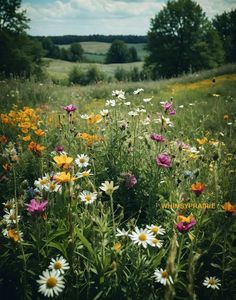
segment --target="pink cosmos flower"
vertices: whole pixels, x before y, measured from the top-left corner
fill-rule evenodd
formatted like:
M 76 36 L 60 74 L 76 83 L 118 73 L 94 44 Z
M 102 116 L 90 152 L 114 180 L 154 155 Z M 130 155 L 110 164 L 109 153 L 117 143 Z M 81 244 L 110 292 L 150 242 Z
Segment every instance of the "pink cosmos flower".
M 156 162 L 157 164 L 158 165 L 165 168 L 170 168 L 172 164 L 171 159 L 169 155 L 165 153 L 160 153 L 162 154 L 158 154 L 156 158 Z
M 165 141 L 165 138 L 161 135 L 153 133 L 153 134 L 150 135 L 150 138 L 155 141 L 158 142 L 162 143 L 163 142 Z
M 196 221 L 193 217 L 189 223 L 185 222 L 179 222 L 176 226 L 177 230 L 182 233 L 189 231 L 196 223 Z
M 167 102 L 162 105 L 162 106 L 166 112 L 167 111 L 170 110 L 172 107 L 172 103 L 169 103 Z
M 170 110 L 169 111 L 169 115 L 176 115 L 176 109 L 172 109 Z
M 137 180 L 135 176 L 132 174 L 128 174 L 128 177 L 126 179 L 126 185 L 128 189 L 132 188 L 133 186 L 137 184 Z
M 77 107 L 71 104 L 70 105 L 64 106 L 63 109 L 67 111 L 69 113 L 74 111 L 78 108 Z
M 48 203 L 48 200 L 45 200 L 41 202 L 34 199 L 31 199 L 29 204 L 26 204 L 27 208 L 27 211 L 32 214 L 39 213 L 40 213 L 44 212 Z

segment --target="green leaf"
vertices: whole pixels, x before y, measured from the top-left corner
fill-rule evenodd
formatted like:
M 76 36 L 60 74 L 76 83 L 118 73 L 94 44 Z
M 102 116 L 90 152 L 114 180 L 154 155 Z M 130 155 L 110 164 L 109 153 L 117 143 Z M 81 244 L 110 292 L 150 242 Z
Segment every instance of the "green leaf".
M 83 244 L 87 249 L 92 257 L 93 257 L 96 262 L 97 260 L 97 256 L 94 250 L 93 249 L 91 244 L 82 233 L 77 227 L 76 229 L 76 233 L 79 238 Z

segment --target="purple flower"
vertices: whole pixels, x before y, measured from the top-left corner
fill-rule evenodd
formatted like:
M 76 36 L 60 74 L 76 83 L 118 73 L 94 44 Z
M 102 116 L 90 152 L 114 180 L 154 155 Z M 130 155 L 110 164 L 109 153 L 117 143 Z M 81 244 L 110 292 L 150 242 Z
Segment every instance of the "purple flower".
M 64 151 L 64 147 L 60 145 L 59 145 L 55 147 L 55 151 L 59 153 Z
M 170 168 L 172 164 L 171 159 L 169 155 L 165 153 L 160 153 L 162 154 L 158 154 L 156 158 L 156 161 L 157 165 L 161 166 L 165 168 Z
M 169 115 L 176 115 L 176 109 L 172 109 L 169 111 Z
M 78 108 L 77 107 L 71 104 L 70 105 L 64 106 L 63 109 L 67 111 L 69 113 L 74 111 Z
M 137 184 L 137 180 L 135 176 L 132 174 L 128 174 L 128 177 L 126 179 L 126 185 L 128 189 L 132 188 L 133 186 Z
M 167 111 L 171 109 L 172 109 L 172 103 L 169 103 L 167 102 L 163 104 L 162 107 L 163 107 L 165 111 Z
M 29 204 L 26 204 L 27 208 L 27 211 L 31 214 L 41 213 L 44 212 L 47 206 L 48 202 L 48 200 L 45 200 L 41 202 L 34 199 L 31 199 Z
M 193 217 L 189 223 L 187 222 L 179 222 L 176 226 L 177 230 L 182 233 L 189 231 L 196 223 L 196 221 Z
M 153 134 L 150 135 L 150 138 L 155 141 L 158 142 L 162 143 L 163 142 L 165 141 L 165 138 L 161 135 L 153 133 Z

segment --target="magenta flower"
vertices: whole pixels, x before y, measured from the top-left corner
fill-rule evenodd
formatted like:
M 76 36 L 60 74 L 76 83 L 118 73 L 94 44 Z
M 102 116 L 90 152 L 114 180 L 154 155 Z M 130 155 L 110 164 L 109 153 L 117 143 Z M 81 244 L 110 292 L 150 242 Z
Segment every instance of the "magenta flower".
M 48 200 L 45 200 L 41 202 L 34 199 L 31 199 L 29 204 L 26 204 L 27 208 L 27 211 L 32 214 L 40 213 L 44 212 L 47 206 L 48 202 Z
M 70 105 L 64 106 L 63 109 L 67 111 L 69 113 L 74 111 L 78 108 L 77 107 L 71 104 Z
M 170 168 L 172 165 L 171 159 L 169 155 L 165 153 L 160 153 L 162 154 L 158 154 L 156 158 L 156 161 L 157 165 L 158 165 L 165 168 Z
M 150 135 L 150 138 L 155 141 L 158 142 L 162 143 L 163 142 L 165 141 L 165 138 L 161 135 L 153 133 L 153 134 Z
M 193 217 L 189 223 L 187 222 L 179 222 L 176 226 L 177 230 L 182 233 L 189 231 L 196 223 L 196 221 Z
M 169 111 L 169 115 L 176 115 L 176 109 L 172 109 Z
M 128 189 L 132 188 L 133 186 L 137 184 L 137 180 L 135 176 L 132 174 L 128 174 L 128 177 L 126 179 L 126 185 Z
M 59 153 L 64 151 L 64 147 L 60 145 L 59 145 L 55 147 L 55 151 Z
M 167 102 L 163 104 L 162 107 L 163 107 L 165 111 L 167 111 L 171 109 L 172 109 L 172 103 L 169 103 Z

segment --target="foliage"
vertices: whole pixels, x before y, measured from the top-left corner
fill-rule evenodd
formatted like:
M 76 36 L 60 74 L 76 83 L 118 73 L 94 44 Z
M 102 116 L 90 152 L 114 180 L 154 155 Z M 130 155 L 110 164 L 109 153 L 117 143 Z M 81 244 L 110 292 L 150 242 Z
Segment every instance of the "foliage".
M 220 15 L 216 15 L 214 19 L 213 20 L 213 24 L 216 29 L 218 32 L 222 40 L 224 49 L 225 51 L 225 58 L 226 62 L 231 62 L 236 61 L 236 9 L 233 10 L 228 12 L 225 12 Z
M 29 20 L 26 16 L 24 11 L 19 12 L 21 1 L 15 0 L 12 1 L 8 0 L 6 1 L 0 1 L 0 73 L 4 76 L 8 77 L 13 76 L 21 76 L 30 77 L 31 75 L 35 75 L 38 77 L 42 77 L 42 63 L 41 58 L 43 54 L 43 51 L 40 43 L 28 37 L 24 32 L 28 25 Z
M 177 1 L 168 1 L 166 6 L 151 20 L 151 27 L 148 33 L 148 43 L 147 48 L 150 53 L 146 60 L 146 68 L 150 69 L 153 79 L 163 76 L 166 77 L 176 76 L 182 73 L 215 67 L 219 65 L 223 62 L 223 51 L 220 39 L 216 31 L 206 17 L 200 6 L 195 2 L 191 0 L 179 0 Z
M 76 67 L 75 67 L 70 71 L 69 76 L 69 82 L 74 84 L 78 84 L 85 85 L 92 84 L 96 83 L 105 79 L 105 74 L 100 71 L 96 66 L 91 65 L 87 70 L 87 71 L 82 70 Z
M 109 63 L 124 63 L 129 61 L 129 53 L 127 45 L 122 41 L 120 40 L 117 40 L 113 41 L 110 48 L 107 53 L 106 62 Z
M 0 210 L 1 241 L 0 254 L 0 289 L 2 297 L 8 299 L 46 299 L 38 291 L 39 285 L 37 281 L 44 270 L 48 268 L 52 259 L 61 256 L 70 264 L 63 275 L 65 286 L 57 298 L 62 299 L 148 299 L 152 300 L 195 299 L 210 299 L 218 300 L 230 298 L 235 292 L 235 256 L 236 252 L 235 237 L 235 139 L 235 66 L 229 74 L 223 74 L 223 69 L 163 82 L 146 82 L 143 90 L 139 83 L 81 87 L 60 87 L 49 84 L 40 85 L 29 81 L 23 82 L 16 80 L 0 82 L 1 98 L 15 104 L 10 108 L 3 105 L 0 120 L 0 138 L 2 153 L 0 157 L 0 183 L 2 204 Z M 160 248 L 135 244 L 131 237 L 134 233 L 135 227 L 144 228 L 152 224 L 161 225 L 165 232 L 156 236 L 161 243 Z M 171 276 L 173 283 L 164 285 L 154 279 L 154 272 L 161 268 L 166 269 L 165 276 Z M 181 218 L 187 223 L 194 217 L 196 223 L 190 230 L 183 233 L 178 231 L 176 225 Z M 220 281 L 219 290 L 205 287 L 203 283 L 206 276 L 216 276 Z M 41 203 L 48 201 L 45 211 L 30 205 L 33 199 Z M 86 190 L 96 194 L 96 199 L 92 202 L 80 195 Z M 157 159 L 161 152 L 171 160 L 163 167 Z M 38 93 L 38 101 L 30 102 L 37 107 L 25 107 Z M 115 182 L 106 190 L 102 184 L 107 180 Z M 194 207 L 205 203 L 213 204 L 214 208 Z M 202 187 L 200 194 L 195 192 L 198 185 Z M 101 102 L 94 98 L 100 92 Z M 223 205 L 228 201 L 232 203 L 232 207 Z M 180 207 L 167 208 L 171 203 Z M 41 105 L 43 100 L 47 98 L 47 105 Z M 73 99 L 73 105 L 69 105 L 68 99 Z M 86 161 L 89 157 L 88 166 L 83 165 Z M 117 228 L 126 230 L 121 234 Z M 69 181 L 63 172 L 70 175 Z M 117 89 L 125 88 L 126 92 Z

